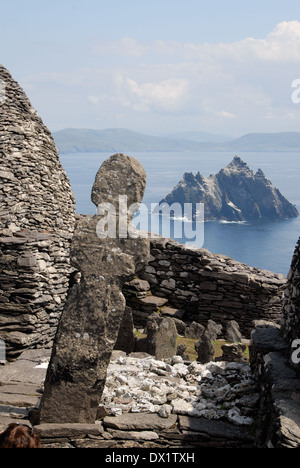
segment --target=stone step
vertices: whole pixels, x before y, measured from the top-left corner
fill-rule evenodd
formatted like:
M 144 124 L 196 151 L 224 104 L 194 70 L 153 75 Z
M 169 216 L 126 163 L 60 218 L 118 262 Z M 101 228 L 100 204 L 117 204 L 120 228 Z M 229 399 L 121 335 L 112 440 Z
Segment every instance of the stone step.
M 172 414 L 167 418 L 161 418 L 158 414 L 152 413 L 126 413 L 119 416 L 108 416 L 104 418 L 103 423 L 103 427 L 114 429 L 128 431 L 157 431 L 168 430 L 175 426 L 177 419 L 177 415 Z
M 0 386 L 0 431 L 5 429 L 10 423 L 15 423 L 28 424 L 29 410 L 36 407 L 41 397 L 41 390 L 36 385 L 20 384 L 6 384 Z
M 184 311 L 179 309 L 173 308 L 168 306 L 164 306 L 160 308 L 160 312 L 162 316 L 168 316 L 172 318 L 177 318 L 181 320 L 182 319 L 184 315 Z
M 0 384 L 0 392 L 1 390 L 1 386 L 8 384 L 13 384 L 26 382 L 27 384 L 31 384 L 39 386 L 44 379 L 47 371 L 47 367 L 43 367 L 38 360 L 35 362 L 25 358 L 25 352 L 19 359 L 13 363 L 9 363 L 6 365 L 1 367 Z M 45 355 L 45 361 L 47 359 Z M 31 351 L 34 352 L 35 350 Z
M 34 390 L 34 393 L 30 393 L 30 386 L 27 392 L 21 393 L 15 392 L 16 386 L 11 386 L 11 392 L 6 391 L 2 391 L 2 387 L 0 387 L 0 405 L 8 405 L 16 407 L 34 407 L 38 402 L 41 396 L 41 394 L 38 395 Z
M 150 289 L 150 284 L 145 280 L 141 280 L 137 278 L 129 282 L 126 282 L 123 287 L 123 291 L 129 294 L 145 294 L 149 293 Z
M 14 423 L 24 424 L 27 425 L 31 425 L 30 421 L 29 421 L 27 412 L 24 412 L 24 414 L 12 413 L 7 413 L 3 414 L 1 411 L 1 406 L 0 409 L 0 432 L 1 432 L 7 428 L 9 424 Z
M 38 436 L 42 439 L 53 438 L 53 439 L 70 437 L 68 438 L 81 438 L 87 435 L 96 437 L 102 435 L 104 431 L 101 424 L 81 424 L 83 423 L 71 424 L 73 423 L 57 424 L 47 423 L 35 426 L 35 430 Z
M 216 420 L 210 420 L 203 418 L 199 417 L 195 417 L 185 416 L 179 415 L 178 420 L 179 427 L 182 433 L 198 432 L 197 433 L 205 434 L 211 438 L 218 438 L 223 441 L 229 440 L 228 441 L 232 440 L 236 442 L 248 442 L 252 447 L 253 441 L 253 436 L 249 432 L 249 428 L 241 426 L 236 426 L 228 422 Z
M 149 295 L 143 298 L 134 298 L 131 302 L 132 308 L 137 309 L 137 306 L 141 311 L 146 311 L 150 313 L 157 312 L 157 311 L 168 303 L 168 299 L 152 295 Z

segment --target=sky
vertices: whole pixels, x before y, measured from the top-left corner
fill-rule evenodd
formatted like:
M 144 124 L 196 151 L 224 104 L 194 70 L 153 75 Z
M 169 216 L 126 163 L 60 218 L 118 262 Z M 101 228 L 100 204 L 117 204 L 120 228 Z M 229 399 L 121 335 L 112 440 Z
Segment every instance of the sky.
M 153 0 L 149 3 L 142 0 L 50 0 L 0 0 L 0 63 L 6 67 L 23 88 L 34 106 L 52 132 L 66 128 L 126 128 L 144 133 L 158 135 L 186 131 L 203 131 L 234 137 L 253 132 L 299 131 L 300 103 L 291 98 L 296 90 L 292 85 L 300 87 L 300 48 L 300 0 L 253 0 L 249 2 L 239 0 Z

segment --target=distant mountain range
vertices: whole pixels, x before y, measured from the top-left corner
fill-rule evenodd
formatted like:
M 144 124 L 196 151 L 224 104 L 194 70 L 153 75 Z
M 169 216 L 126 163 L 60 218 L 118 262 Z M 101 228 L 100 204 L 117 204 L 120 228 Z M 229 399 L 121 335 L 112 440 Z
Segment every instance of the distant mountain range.
M 100 152 L 119 153 L 151 151 L 230 151 L 235 152 L 239 151 L 260 152 L 295 152 L 300 151 L 300 132 L 262 133 L 249 133 L 237 139 L 232 139 L 229 137 L 202 132 L 181 132 L 164 136 L 153 136 L 140 133 L 126 129 L 107 129 L 103 130 L 81 129 L 64 129 L 64 130 L 53 132 L 53 136 L 60 153 L 79 153 Z

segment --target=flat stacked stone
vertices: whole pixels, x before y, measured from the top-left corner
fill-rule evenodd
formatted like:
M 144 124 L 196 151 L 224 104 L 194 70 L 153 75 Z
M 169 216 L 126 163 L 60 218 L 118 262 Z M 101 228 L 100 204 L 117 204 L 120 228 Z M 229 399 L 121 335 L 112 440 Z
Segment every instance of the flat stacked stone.
M 151 238 L 151 256 L 148 266 L 140 277 L 149 282 L 152 295 L 166 299 L 169 307 L 185 312 L 180 319 L 188 325 L 193 322 L 200 323 L 205 327 L 210 320 L 222 325 L 225 333 L 228 322 L 234 321 L 238 323 L 242 335 L 248 340 L 256 320 L 265 320 L 280 323 L 281 319 L 283 302 L 283 293 L 286 287 L 287 279 L 284 275 L 248 266 L 225 255 L 212 253 L 205 249 L 187 245 L 182 245 L 174 240 L 163 238 Z M 129 297 L 127 303 L 132 308 L 135 324 L 141 322 L 141 307 L 134 297 Z M 292 278 L 297 279 L 296 271 Z
M 59 160 L 58 151 L 51 134 L 19 85 L 4 67 L 0 65 L 0 80 L 1 88 L 0 111 L 1 115 L 0 128 L 0 338 L 5 342 L 7 359 L 12 359 L 27 348 L 49 345 L 53 339 L 58 321 L 67 295 L 70 274 L 73 270 L 70 266 L 69 250 L 75 222 L 75 200 L 66 174 Z
M 288 277 L 287 287 L 284 292 L 283 311 L 281 326 L 284 335 L 291 348 L 291 353 L 300 348 L 300 238 L 294 252 Z M 294 362 L 292 364 L 300 370 L 300 363 Z M 296 356 L 298 362 L 299 361 L 298 356 Z

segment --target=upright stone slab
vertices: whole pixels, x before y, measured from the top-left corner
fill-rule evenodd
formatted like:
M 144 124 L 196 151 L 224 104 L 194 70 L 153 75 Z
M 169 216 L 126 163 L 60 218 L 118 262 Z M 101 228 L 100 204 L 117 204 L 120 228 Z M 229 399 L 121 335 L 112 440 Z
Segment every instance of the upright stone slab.
M 141 237 L 124 237 L 124 214 L 123 197 L 128 196 L 128 205 L 141 203 L 146 183 L 146 175 L 141 165 L 133 158 L 118 153 L 105 161 L 97 174 L 92 193 L 92 200 L 98 207 L 97 215 L 90 217 L 81 217 L 76 227 L 71 250 L 71 259 L 81 273 L 81 282 L 72 288 L 59 325 L 45 382 L 45 391 L 41 402 L 40 415 L 40 423 L 95 423 L 97 410 L 105 384 L 107 367 L 118 336 L 120 326 L 126 305 L 122 290 L 123 282 L 132 280 L 138 271 L 145 267 L 149 256 L 149 239 Z M 115 237 L 104 236 L 109 232 L 109 227 L 114 226 L 114 217 L 107 210 L 113 213 L 115 207 L 115 224 L 117 228 Z M 128 213 L 126 224 L 132 235 L 137 230 L 129 228 L 134 209 Z M 118 227 L 122 217 L 121 231 Z M 107 220 L 107 230 L 103 229 Z
M 153 345 L 155 352 L 155 357 L 160 360 L 171 358 L 176 355 L 177 349 L 176 343 L 177 339 L 177 331 L 175 323 L 173 319 L 169 318 L 165 318 L 161 323 L 153 339 Z
M 190 339 L 200 339 L 203 334 L 205 331 L 205 327 L 199 323 L 195 322 L 192 322 L 190 326 L 186 328 L 185 333 L 185 338 Z
M 233 343 L 240 343 L 242 340 L 242 335 L 240 332 L 239 326 L 237 322 L 233 320 L 232 320 L 228 322 L 226 329 L 226 335 L 225 335 L 228 342 Z
M 135 351 L 136 338 L 134 332 L 134 326 L 132 313 L 132 309 L 126 306 L 125 310 L 120 327 L 119 333 L 114 349 L 125 352 L 129 354 Z
M 212 344 L 212 341 L 206 331 L 202 336 L 199 341 L 195 343 L 195 349 L 198 354 L 197 361 L 203 364 L 213 361 L 214 357 L 214 348 Z

